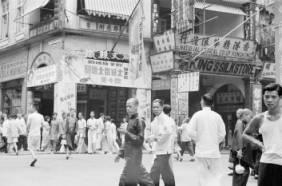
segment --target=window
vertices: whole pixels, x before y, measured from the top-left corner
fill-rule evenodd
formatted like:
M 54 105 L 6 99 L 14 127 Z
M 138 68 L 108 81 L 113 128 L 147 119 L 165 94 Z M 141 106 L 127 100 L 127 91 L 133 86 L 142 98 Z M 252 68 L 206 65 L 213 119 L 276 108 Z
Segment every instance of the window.
M 24 0 L 17 0 L 17 10 L 16 19 L 17 17 L 16 24 L 16 33 L 19 33 L 23 31 L 24 27 L 24 19 L 23 15 L 24 11 Z
M 8 38 L 9 22 L 9 5 L 8 0 L 2 0 L 2 8 L 1 23 L 1 39 L 3 39 Z

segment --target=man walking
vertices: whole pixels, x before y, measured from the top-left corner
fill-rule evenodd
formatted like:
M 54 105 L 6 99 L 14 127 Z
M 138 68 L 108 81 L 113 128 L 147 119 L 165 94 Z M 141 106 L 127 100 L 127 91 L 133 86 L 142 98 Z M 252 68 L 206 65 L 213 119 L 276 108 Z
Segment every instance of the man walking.
M 23 118 L 21 113 L 18 113 L 17 116 L 17 121 L 20 128 L 20 133 L 18 145 L 18 150 L 26 151 L 27 149 L 27 137 L 26 124 L 24 118 Z
M 96 153 L 96 141 L 97 135 L 96 137 L 97 129 L 97 119 L 95 119 L 95 115 L 94 111 L 91 111 L 90 113 L 90 117 L 87 121 L 88 135 L 88 152 L 89 154 Z
M 163 109 L 163 101 L 159 99 L 153 100 L 153 112 L 155 117 L 151 125 L 151 136 L 149 136 L 148 141 L 154 142 L 155 144 L 154 148 L 155 152 L 155 157 L 153 165 L 150 174 L 155 186 L 159 186 L 160 174 L 164 182 L 165 186 L 175 186 L 175 181 L 173 172 L 170 161 L 170 158 L 173 152 L 173 146 L 174 128 L 174 124 L 171 120 L 168 115 L 164 114 Z
M 188 135 L 195 141 L 196 145 L 195 156 L 197 160 L 198 164 L 199 184 L 201 186 L 210 186 L 208 185 L 216 186 L 220 185 L 220 157 L 221 157 L 219 148 L 219 144 L 223 141 L 226 134 L 224 122 L 219 114 L 211 110 L 213 102 L 212 98 L 209 94 L 205 94 L 201 99 L 201 104 L 202 110 L 197 112 L 193 115 L 187 128 Z
M 99 118 L 97 120 L 97 127 L 96 142 L 96 149 L 98 150 L 102 150 L 102 141 L 104 129 L 105 128 L 104 125 L 104 117 L 105 117 L 103 113 L 100 113 Z
M 129 118 L 128 123 L 127 129 L 119 129 L 119 133 L 125 134 L 125 141 L 123 149 L 119 153 L 115 160 L 118 163 L 119 159 L 124 157 L 125 161 L 126 161 L 125 166 L 121 175 L 119 183 L 119 186 L 137 186 L 138 183 L 142 186 L 153 186 L 153 182 L 145 169 L 142 164 L 142 150 L 144 139 L 144 131 L 145 125 L 144 121 L 139 118 L 137 112 L 138 106 L 139 104 L 137 98 L 129 98 L 126 103 L 126 110 Z
M 281 186 L 282 180 L 282 112 L 280 104 L 280 101 L 282 97 L 282 87 L 278 84 L 273 83 L 266 86 L 263 90 L 263 96 L 264 102 L 267 108 L 267 111 L 258 115 L 254 117 L 245 130 L 243 136 L 244 139 L 250 142 L 262 150 L 262 153 L 260 161 L 258 179 L 258 186 Z M 263 142 L 256 139 L 252 135 L 257 135 L 261 133 Z
M 32 155 L 33 159 L 33 160 L 30 165 L 32 167 L 34 167 L 36 162 L 37 162 L 37 158 L 35 152 L 37 150 L 40 148 L 40 132 L 42 125 L 43 127 L 44 120 L 43 116 L 37 111 L 37 105 L 33 105 L 32 108 L 32 113 L 28 115 L 27 123 L 28 139 L 28 147 Z

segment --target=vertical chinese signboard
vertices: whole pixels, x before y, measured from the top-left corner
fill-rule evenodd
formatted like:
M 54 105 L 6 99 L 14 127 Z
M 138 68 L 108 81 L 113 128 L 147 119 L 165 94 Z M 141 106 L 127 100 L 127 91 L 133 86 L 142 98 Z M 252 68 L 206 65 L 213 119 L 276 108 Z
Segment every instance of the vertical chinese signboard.
M 254 114 L 257 114 L 261 112 L 262 110 L 262 85 L 260 84 L 254 84 L 253 87 L 253 104 L 252 106 Z
M 282 60 L 281 62 L 282 56 L 282 30 L 281 26 L 278 26 L 277 30 L 276 28 L 275 43 L 275 53 L 276 69 L 276 81 L 281 84 L 282 82 Z M 282 21 L 282 1 L 280 0 L 276 0 L 275 3 L 275 7 L 277 7 L 273 10 L 275 10 L 274 15 L 275 13 L 275 23 L 276 25 L 280 25 Z

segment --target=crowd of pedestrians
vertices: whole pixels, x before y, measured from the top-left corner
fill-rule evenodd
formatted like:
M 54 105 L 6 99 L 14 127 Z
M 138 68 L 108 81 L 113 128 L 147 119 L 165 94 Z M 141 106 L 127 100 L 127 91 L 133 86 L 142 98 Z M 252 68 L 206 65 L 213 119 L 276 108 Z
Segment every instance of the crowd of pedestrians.
M 5 113 L 0 113 L 2 119 L 0 127 L 0 148 L 4 153 L 13 152 L 18 153 L 28 148 L 32 155 L 33 159 L 30 166 L 34 166 L 37 161 L 36 150 L 49 151 L 53 153 L 59 151 L 65 153 L 68 160 L 71 152 L 95 154 L 97 152 L 117 154 L 115 161 L 118 162 L 120 158 L 125 158 L 125 166 L 120 177 L 119 186 L 136 185 L 158 186 L 161 178 L 166 186 L 175 186 L 175 178 L 173 168 L 172 157 L 174 153 L 179 161 L 183 160 L 185 150 L 190 156 L 190 161 L 197 161 L 198 182 L 200 186 L 221 186 L 221 177 L 224 173 L 222 165 L 220 147 L 226 135 L 225 125 L 221 116 L 212 110 L 213 100 L 212 95 L 206 94 L 201 97 L 201 110 L 193 114 L 191 118 L 187 117 L 183 120 L 182 124 L 178 126 L 170 115 L 171 107 L 167 105 L 160 99 L 155 99 L 152 103 L 152 109 L 154 117 L 151 123 L 146 124 L 144 119 L 137 114 L 139 102 L 135 97 L 127 100 L 126 105 L 127 117 L 124 118 L 118 129 L 112 118 L 101 113 L 97 119 L 93 110 L 90 114 L 89 119 L 86 120 L 80 111 L 77 115 L 74 109 L 68 113 L 62 113 L 61 117 L 54 113 L 52 117 L 42 115 L 38 113 L 35 104 L 26 121 L 21 114 L 7 116 Z M 282 87 L 278 84 L 269 84 L 263 90 L 263 99 L 268 110 L 255 116 L 249 108 L 237 109 L 237 122 L 231 136 L 231 147 L 229 160 L 232 164 L 232 186 L 246 186 L 252 169 L 258 180 L 258 186 L 280 186 L 282 182 L 282 113 L 280 101 L 282 97 Z M 146 170 L 142 164 L 142 155 L 144 148 L 153 154 L 153 162 L 150 172 Z
M 20 152 L 29 150 L 28 149 L 31 145 L 28 146 L 28 140 L 27 136 L 35 136 L 39 137 L 38 142 L 35 146 L 35 151 L 42 151 L 54 153 L 59 152 L 64 152 L 68 149 L 80 153 L 87 153 L 92 154 L 101 151 L 104 153 L 117 153 L 119 150 L 121 142 L 124 142 L 124 135 L 118 136 L 116 125 L 110 116 L 104 116 L 104 114 L 100 114 L 99 118 L 96 118 L 93 110 L 90 113 L 89 119 L 86 121 L 80 111 L 77 116 L 73 109 L 70 113 L 62 113 L 61 118 L 56 112 L 51 116 L 43 116 L 37 112 L 38 116 L 34 117 L 40 118 L 39 124 L 37 127 L 36 134 L 32 134 L 33 131 L 30 125 L 35 114 L 34 112 L 30 113 L 26 118 L 21 114 L 7 116 L 7 114 L 0 112 L 1 121 L 0 126 L 0 150 L 5 153 L 9 152 L 18 154 Z M 124 119 L 120 127 L 126 129 L 127 125 L 126 119 Z

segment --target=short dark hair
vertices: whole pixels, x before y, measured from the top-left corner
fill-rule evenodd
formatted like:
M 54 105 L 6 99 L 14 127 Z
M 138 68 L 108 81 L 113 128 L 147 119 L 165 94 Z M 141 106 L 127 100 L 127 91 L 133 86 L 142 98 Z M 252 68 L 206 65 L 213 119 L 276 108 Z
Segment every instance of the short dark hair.
M 281 96 L 282 96 L 282 87 L 277 83 L 271 83 L 267 85 L 263 88 L 263 95 L 264 95 L 266 91 L 277 91 L 278 95 Z
M 205 94 L 202 96 L 202 100 L 203 100 L 205 105 L 208 106 L 212 106 L 213 104 L 213 97 L 209 94 Z
M 105 116 L 105 121 L 111 121 L 111 117 L 109 116 Z
M 171 110 L 171 106 L 168 104 L 164 104 L 163 108 L 163 112 L 166 114 L 170 114 Z
M 163 100 L 159 99 L 155 99 L 154 101 L 153 99 L 153 103 L 159 103 L 161 107 L 162 106 L 164 105 L 164 104 Z

